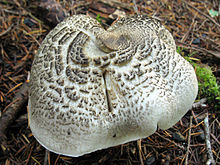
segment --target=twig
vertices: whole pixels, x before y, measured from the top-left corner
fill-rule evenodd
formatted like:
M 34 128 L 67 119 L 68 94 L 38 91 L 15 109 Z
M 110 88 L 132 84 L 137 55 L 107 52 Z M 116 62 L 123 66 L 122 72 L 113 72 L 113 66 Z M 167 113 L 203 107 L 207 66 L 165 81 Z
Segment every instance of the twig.
M 58 155 L 55 161 L 54 165 L 57 165 L 57 163 L 60 157 L 60 155 Z
M 194 17 L 192 22 L 188 30 L 182 38 L 181 41 L 182 42 L 184 43 L 187 38 L 189 34 L 192 29 L 193 26 L 195 22 L 195 17 L 196 19 L 197 13 Z
M 207 151 L 208 157 L 209 158 L 207 162 L 206 161 L 206 165 L 215 164 L 215 162 L 213 156 L 212 150 L 211 148 L 210 137 L 209 126 L 208 115 L 208 111 L 207 114 L 204 120 L 205 137 Z
M 220 0 L 218 2 L 219 9 L 218 10 L 219 15 L 220 13 Z
M 142 152 L 141 145 L 141 140 L 138 140 L 137 143 L 139 151 L 139 156 L 141 164 L 141 165 L 145 165 L 144 164 L 142 156 Z
M 192 120 L 193 116 L 191 116 L 190 119 L 190 124 L 189 129 L 190 127 L 188 137 L 188 142 L 186 156 L 185 161 L 185 165 L 188 165 L 188 158 L 190 146 L 191 136 Z
M 214 140 L 218 143 L 219 146 L 220 144 L 220 143 L 216 137 L 211 133 L 210 134 Z
M 194 119 L 197 125 L 199 124 L 195 114 L 193 110 L 193 108 L 191 111 Z
M 207 98 L 203 98 L 198 101 L 199 102 L 193 103 L 192 108 L 203 108 L 208 107 L 206 106 L 208 105 L 204 104 L 207 100 Z
M 199 52 L 205 52 L 213 55 L 218 58 L 220 58 L 220 53 L 216 51 L 211 51 L 204 48 L 198 47 L 199 46 L 194 46 L 184 43 L 183 43 L 179 41 L 176 42 L 177 46 L 178 46 L 189 49 L 195 50 Z
M 26 161 L 25 165 L 28 165 L 30 159 L 34 146 L 32 146 L 28 155 L 28 157 Z
M 14 25 L 15 24 L 11 24 L 6 30 L 1 33 L 0 32 L 0 37 L 1 37 L 6 34 L 11 30 Z
M 134 10 L 138 16 L 140 14 L 137 7 L 136 0 L 132 0 L 132 1 L 134 5 L 134 7 L 133 5 Z
M 189 6 L 191 8 L 195 10 L 199 13 L 207 18 L 215 24 L 220 28 L 220 24 L 219 24 L 213 19 L 209 16 L 195 7 L 193 6 L 188 2 L 187 2 L 184 0 L 185 4 Z
M 6 144 L 6 139 L 7 139 L 6 135 L 7 129 L 14 121 L 17 117 L 17 116 L 22 109 L 23 105 L 24 106 L 28 99 L 28 86 L 26 82 L 21 86 L 21 87 L 19 91 L 18 91 L 13 99 L 12 104 L 9 105 L 11 106 L 8 106 L 6 111 L 3 114 L 0 119 L 0 141 L 1 147 L 7 149 L 5 148 Z
M 19 13 L 21 12 L 12 11 L 7 9 L 3 9 L 0 11 L 3 11 L 7 13 L 9 13 L 15 15 L 22 16 L 26 16 L 26 13 Z
M 103 0 L 101 1 L 107 4 L 116 8 L 123 8 L 128 10 L 132 10 L 132 8 L 130 4 L 121 2 L 122 1 L 114 0 L 110 0 L 112 1 L 107 0 Z
M 156 134 L 162 138 L 170 142 L 171 143 L 172 143 L 176 146 L 182 149 L 183 150 L 184 150 L 186 149 L 182 146 L 178 144 L 173 141 L 172 141 L 169 139 L 165 137 L 164 137 L 157 132 L 154 133 Z
M 48 161 L 48 158 L 49 150 L 45 149 L 45 154 L 44 161 L 43 165 L 47 165 Z

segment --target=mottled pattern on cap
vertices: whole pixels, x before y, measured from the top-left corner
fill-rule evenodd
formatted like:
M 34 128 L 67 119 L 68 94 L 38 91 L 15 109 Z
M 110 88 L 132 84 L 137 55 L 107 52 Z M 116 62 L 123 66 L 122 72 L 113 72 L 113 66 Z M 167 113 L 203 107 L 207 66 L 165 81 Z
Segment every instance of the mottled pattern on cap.
M 183 58 L 176 51 L 176 46 L 173 38 L 169 31 L 164 28 L 159 22 L 146 16 L 132 16 L 123 18 L 119 20 L 107 30 L 103 29 L 97 21 L 89 16 L 81 15 L 76 15 L 66 19 L 55 27 L 46 37 L 42 43 L 34 59 L 31 72 L 30 82 L 29 115 L 30 128 L 38 141 L 49 150 L 60 154 L 72 156 L 80 156 L 101 149 L 106 148 L 142 138 L 146 137 L 154 133 L 158 127 L 165 129 L 172 127 L 191 107 L 196 97 L 198 88 L 197 80 L 193 67 Z

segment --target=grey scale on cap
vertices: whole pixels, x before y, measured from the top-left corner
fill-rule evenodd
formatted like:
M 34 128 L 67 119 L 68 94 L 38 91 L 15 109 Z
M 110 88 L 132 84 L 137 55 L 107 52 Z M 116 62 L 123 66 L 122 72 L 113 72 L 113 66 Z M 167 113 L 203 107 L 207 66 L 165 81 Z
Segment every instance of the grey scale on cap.
M 42 43 L 34 59 L 32 67 L 30 79 L 29 110 L 29 123 L 33 134 L 39 142 L 47 149 L 56 153 L 76 157 L 98 150 L 114 146 L 146 137 L 154 133 L 158 127 L 162 129 L 167 129 L 173 126 L 191 107 L 197 95 L 198 87 L 197 79 L 193 68 L 187 61 L 176 52 L 176 46 L 173 38 L 169 31 L 157 21 L 146 16 L 130 16 L 120 19 L 112 26 L 106 30 L 94 19 L 85 15 L 75 15 L 68 18 L 56 26 L 46 37 Z

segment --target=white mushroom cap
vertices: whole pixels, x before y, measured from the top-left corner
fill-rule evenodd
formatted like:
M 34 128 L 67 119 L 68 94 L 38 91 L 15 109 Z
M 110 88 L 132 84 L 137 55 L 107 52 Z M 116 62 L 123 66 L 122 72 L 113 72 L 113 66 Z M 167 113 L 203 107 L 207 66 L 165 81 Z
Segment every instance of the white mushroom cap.
M 142 138 L 146 137 L 154 133 L 158 127 L 162 129 L 167 129 L 173 126 L 191 107 L 197 95 L 198 87 L 196 76 L 193 67 L 183 58 L 176 52 L 175 43 L 170 33 L 157 21 L 144 16 L 134 16 L 123 18 L 107 30 L 105 30 L 93 19 L 88 16 L 82 15 L 75 15 L 62 22 L 49 33 L 41 45 L 38 52 L 35 57 L 32 67 L 30 81 L 29 116 L 30 127 L 35 137 L 45 148 L 56 153 L 76 157 L 101 149 L 106 148 Z

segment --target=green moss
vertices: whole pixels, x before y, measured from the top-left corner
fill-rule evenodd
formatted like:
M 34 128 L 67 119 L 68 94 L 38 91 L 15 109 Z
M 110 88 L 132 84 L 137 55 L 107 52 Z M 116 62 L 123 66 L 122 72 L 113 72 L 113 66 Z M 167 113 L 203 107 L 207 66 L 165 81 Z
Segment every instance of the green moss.
M 196 73 L 199 83 L 199 87 L 201 95 L 202 95 L 213 98 L 214 99 L 219 99 L 220 94 L 219 87 L 217 84 L 215 76 L 214 76 L 210 67 L 201 67 L 197 64 L 196 63 L 191 65 L 195 66 L 194 67 L 196 71 Z
M 199 64 L 195 62 L 200 60 L 190 57 L 193 55 L 191 54 L 189 55 L 184 57 L 195 69 L 196 75 L 197 75 L 199 90 L 198 95 L 198 99 L 206 97 L 206 99 L 207 97 L 209 102 L 216 102 L 215 107 L 219 107 L 219 105 L 217 105 L 217 101 L 218 103 L 220 99 L 220 87 L 217 83 L 216 78 L 213 73 L 211 68 L 208 66 L 203 66 L 200 64 Z M 183 48 L 178 47 L 177 50 L 178 53 L 182 55 L 184 55 L 184 51 Z
M 96 17 L 96 19 L 101 25 L 102 23 L 102 19 L 99 13 Z

